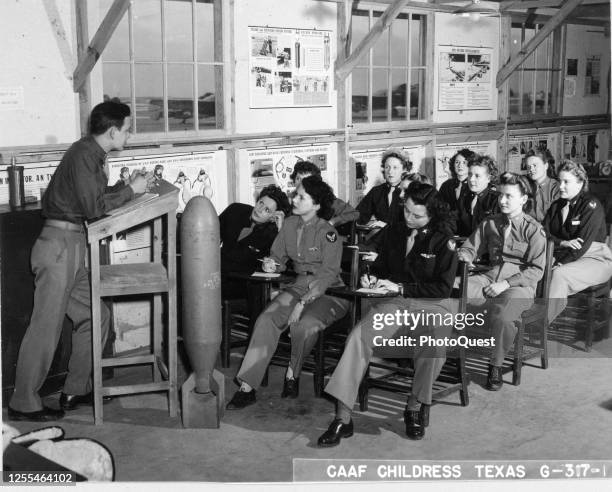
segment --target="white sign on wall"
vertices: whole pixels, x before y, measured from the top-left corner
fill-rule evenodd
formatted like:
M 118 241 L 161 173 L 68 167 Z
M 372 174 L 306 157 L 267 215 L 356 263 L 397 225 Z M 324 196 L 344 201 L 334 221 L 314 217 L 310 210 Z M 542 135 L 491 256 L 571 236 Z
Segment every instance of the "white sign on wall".
M 438 56 L 438 83 L 439 87 L 438 100 L 438 111 L 475 110 L 484 110 L 492 108 L 492 83 L 491 70 L 492 48 L 478 47 L 440 46 Z
M 251 108 L 291 107 L 331 106 L 330 93 L 333 74 L 331 68 L 331 31 L 249 26 L 249 87 Z

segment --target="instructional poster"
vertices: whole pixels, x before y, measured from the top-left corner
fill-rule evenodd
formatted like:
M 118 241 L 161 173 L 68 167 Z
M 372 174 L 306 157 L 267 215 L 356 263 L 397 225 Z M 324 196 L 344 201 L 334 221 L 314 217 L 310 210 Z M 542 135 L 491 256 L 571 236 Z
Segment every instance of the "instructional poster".
M 331 66 L 331 31 L 293 29 L 289 28 L 255 27 L 250 25 L 249 30 L 250 48 L 249 53 L 249 76 L 250 108 L 293 107 L 329 106 L 332 75 Z
M 135 170 L 143 169 L 154 172 L 155 176 L 171 183 L 180 190 L 177 212 L 182 212 L 192 196 L 201 195 L 210 199 L 218 212 L 224 209 L 227 205 L 227 178 L 225 166 L 215 166 L 215 152 L 207 153 L 195 153 L 174 155 L 156 156 L 132 159 L 119 158 L 109 159 L 108 165 L 109 169 L 109 184 L 112 185 L 122 179 L 128 179 L 129 175 Z
M 331 151 L 331 144 L 320 145 L 293 147 L 282 147 L 262 149 L 253 149 L 248 151 L 248 158 L 251 180 L 250 194 L 253 203 L 265 185 L 275 184 L 288 194 L 295 190 L 295 186 L 290 177 L 296 162 L 303 161 L 311 161 L 321 169 L 322 179 L 329 183 L 327 173 Z
M 24 190 L 26 203 L 36 202 L 41 199 L 42 195 L 48 186 L 57 166 L 60 161 L 48 161 L 46 162 L 19 164 L 24 167 Z M 11 166 L 6 165 L 0 168 L 0 204 L 4 205 L 9 203 L 9 194 L 8 173 L 7 168 Z
M 386 149 L 372 149 L 374 150 L 355 151 L 350 153 L 350 165 L 355 167 L 355 181 L 354 186 L 356 204 L 368 193 L 371 188 L 384 182 L 384 178 L 382 170 L 382 156 Z M 408 155 L 413 165 L 412 172 L 419 172 L 420 163 L 425 157 L 425 146 L 419 146 L 417 147 L 404 147 L 402 148 Z
M 472 47 L 440 46 L 439 51 L 438 75 L 439 89 L 438 110 L 443 111 L 468 110 L 483 110 L 492 108 L 492 85 L 491 66 L 492 48 Z
M 508 141 L 507 167 L 508 171 L 519 173 L 525 170 L 525 164 L 524 160 L 528 152 L 532 150 L 550 150 L 555 158 L 553 151 L 554 147 L 552 135 L 541 135 L 530 136 L 526 135 L 509 135 Z
M 456 143 L 436 146 L 435 183 L 436 188 L 439 189 L 443 182 L 451 178 L 450 165 L 450 159 L 459 151 L 466 148 L 478 154 L 488 155 L 496 159 L 497 141 L 486 141 L 480 142 L 476 142 L 472 142 Z
M 564 134 L 563 149 L 564 158 L 570 159 L 575 162 L 581 164 L 594 163 L 598 160 L 597 145 L 597 132 L 573 132 Z

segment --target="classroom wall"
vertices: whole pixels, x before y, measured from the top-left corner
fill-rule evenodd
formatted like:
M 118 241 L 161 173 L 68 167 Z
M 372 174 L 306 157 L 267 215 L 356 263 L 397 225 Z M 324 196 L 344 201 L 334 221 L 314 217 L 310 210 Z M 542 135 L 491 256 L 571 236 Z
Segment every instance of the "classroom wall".
M 293 0 L 289 3 L 276 0 L 242 0 L 235 3 L 234 39 L 235 43 L 235 74 L 234 78 L 236 119 L 236 133 L 275 132 L 302 130 L 315 130 L 336 127 L 337 116 L 336 109 L 337 92 L 332 88 L 330 102 L 332 106 L 311 108 L 281 108 L 249 109 L 249 26 L 263 26 L 308 29 L 331 30 L 331 52 L 332 70 L 336 49 L 335 43 L 336 31 L 336 4 L 326 2 L 307 0 Z
M 610 88 L 608 84 L 610 65 L 610 53 L 611 41 L 609 36 L 605 37 L 603 27 L 576 25 L 567 25 L 566 59 L 578 59 L 578 65 L 577 76 L 571 76 L 565 73 L 565 94 L 563 102 L 563 116 L 580 116 L 606 113 L 609 103 Z M 586 79 L 585 75 L 587 58 L 598 54 L 601 58 L 600 77 L 600 95 L 585 95 L 585 85 Z M 568 94 L 568 85 L 573 85 L 575 82 L 575 91 L 574 95 Z M 573 79 L 572 83 L 567 79 Z
M 495 76 L 499 67 L 499 17 L 482 17 L 477 21 L 448 13 L 435 13 L 435 20 L 434 84 L 433 91 L 433 123 L 482 121 L 497 119 L 497 91 L 495 87 Z M 489 110 L 439 111 L 439 82 L 440 60 L 440 47 L 448 45 L 492 48 L 491 67 L 488 76 L 491 86 L 491 103 Z
M 72 91 L 72 74 L 76 64 L 76 41 L 73 2 L 61 1 L 20 0 L 16 1 L 3 1 L 0 10 L 0 33 L 2 44 L 0 51 L 0 66 L 2 70 L 0 76 L 0 147 L 70 143 L 78 137 L 78 97 Z M 1 103 L 8 97 L 1 95 L 8 88 L 15 89 L 22 96 L 22 103 L 15 106 Z M 9 100 L 14 101 L 12 95 Z

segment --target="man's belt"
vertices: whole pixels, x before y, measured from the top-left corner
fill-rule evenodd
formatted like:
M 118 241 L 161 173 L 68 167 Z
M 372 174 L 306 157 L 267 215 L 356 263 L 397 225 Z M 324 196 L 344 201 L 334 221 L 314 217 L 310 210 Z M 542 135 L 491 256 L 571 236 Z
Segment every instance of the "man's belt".
M 46 219 L 44 225 L 50 227 L 56 228 L 69 231 L 80 232 L 84 232 L 84 226 L 67 221 L 54 219 Z

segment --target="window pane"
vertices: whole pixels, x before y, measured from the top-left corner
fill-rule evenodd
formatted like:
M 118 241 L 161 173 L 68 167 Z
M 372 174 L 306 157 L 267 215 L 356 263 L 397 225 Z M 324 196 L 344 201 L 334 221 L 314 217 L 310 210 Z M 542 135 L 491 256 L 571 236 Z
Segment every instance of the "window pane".
M 165 0 L 165 24 L 166 46 L 166 57 L 168 61 L 193 61 L 192 19 L 192 2 L 171 0 Z
M 520 89 L 519 85 L 521 73 L 523 73 L 519 71 L 514 71 L 511 75 L 509 79 L 509 114 L 520 114 Z
M 351 51 L 356 48 L 369 31 L 369 15 L 368 11 L 360 10 L 354 10 L 352 17 L 352 32 Z M 358 66 L 367 66 L 369 62 L 369 58 L 366 54 L 359 62 Z
M 368 69 L 357 69 L 352 70 L 352 118 L 353 122 L 360 122 L 367 121 L 368 117 Z
M 521 27 L 511 27 L 511 37 L 510 52 L 511 56 L 512 56 L 518 53 L 521 47 L 521 31 L 522 31 Z
M 108 61 L 129 61 L 129 43 L 128 20 L 128 16 L 126 13 L 117 26 L 112 36 L 103 52 L 103 60 Z M 99 21 L 101 23 L 108 11 L 112 3 L 112 0 L 100 0 Z
M 395 20 L 390 27 L 391 37 L 391 62 L 393 66 L 400 67 L 406 67 L 408 64 L 408 59 L 407 55 L 408 49 L 408 14 L 400 14 Z
M 196 0 L 196 7 L 197 35 L 197 57 L 198 61 L 206 62 L 210 62 L 214 61 L 214 6 L 212 1 Z
M 104 100 L 110 100 L 117 97 L 122 102 L 131 105 L 130 94 L 130 68 L 128 63 L 103 63 L 103 88 Z
M 544 71 L 537 72 L 536 87 L 536 104 L 535 109 L 536 113 L 551 113 L 551 90 L 552 72 Z
M 410 33 L 412 46 L 411 47 L 411 66 L 424 66 L 424 58 L 422 38 L 424 33 L 425 16 L 413 15 L 412 18 L 410 27 L 411 27 Z
M 215 78 L 214 74 L 215 68 L 211 66 L 198 65 L 198 101 L 199 123 L 200 128 L 217 128 L 216 110 Z
M 425 118 L 423 112 L 425 84 L 425 69 L 419 69 L 417 70 L 411 70 L 410 104 L 410 120 L 423 119 Z
M 407 120 L 407 108 L 406 103 L 407 99 L 406 95 L 407 91 L 407 69 L 396 70 L 391 71 L 392 81 L 392 120 L 396 121 L 399 120 Z
M 193 67 L 189 65 L 169 64 L 167 69 L 168 105 L 168 118 L 170 131 L 183 130 L 191 130 L 195 129 L 194 116 L 193 74 Z
M 387 86 L 388 82 L 388 70 L 384 69 L 378 69 L 373 71 L 372 84 L 373 84 L 372 91 L 372 121 L 387 121 L 387 103 L 388 99 L 387 94 L 388 90 Z
M 374 45 L 373 50 L 373 65 L 379 65 L 388 66 L 388 53 L 389 31 L 385 30 Z M 372 21 L 373 25 L 374 25 L 382 14 L 381 12 L 374 12 Z
M 162 72 L 161 64 L 137 64 L 135 67 L 135 84 L 136 106 L 135 116 L 136 124 L 136 131 L 140 133 L 164 131 L 164 114 Z
M 161 12 L 161 5 L 160 0 L 138 0 L 132 3 L 134 32 L 134 56 L 136 60 L 145 61 L 160 61 L 162 57 Z

